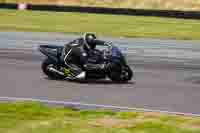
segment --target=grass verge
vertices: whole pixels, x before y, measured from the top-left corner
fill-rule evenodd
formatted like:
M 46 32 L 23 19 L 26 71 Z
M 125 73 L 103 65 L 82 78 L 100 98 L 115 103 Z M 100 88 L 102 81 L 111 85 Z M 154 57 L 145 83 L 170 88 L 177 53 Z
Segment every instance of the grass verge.
M 85 110 L 77 111 L 69 109 L 62 107 L 58 107 L 46 106 L 39 103 L 18 102 L 14 103 L 0 103 L 0 133 L 28 133 L 26 132 L 34 133 L 90 133 L 134 133 L 132 132 L 140 133 L 200 133 L 200 118 L 196 117 L 176 116 L 172 116 L 164 114 L 156 113 L 132 112 L 114 112 L 103 110 L 95 110 L 97 111 Z
M 95 32 L 102 35 L 117 36 L 132 37 L 155 38 L 159 38 L 182 39 L 195 39 L 200 40 L 200 20 L 189 20 L 169 18 L 151 17 L 134 16 L 114 15 L 93 14 L 81 13 L 73 13 L 51 12 L 29 11 L 5 10 L 0 9 L 0 30 L 6 30 L 29 31 L 54 32 L 77 33 L 82 33 L 88 31 Z

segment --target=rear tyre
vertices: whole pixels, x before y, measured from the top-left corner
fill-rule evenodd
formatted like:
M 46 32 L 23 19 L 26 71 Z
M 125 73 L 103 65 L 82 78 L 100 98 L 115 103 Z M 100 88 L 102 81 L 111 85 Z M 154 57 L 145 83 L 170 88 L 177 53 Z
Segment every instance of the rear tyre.
M 50 67 L 54 67 L 52 68 L 58 69 L 58 68 L 54 62 L 48 58 L 46 58 L 42 63 L 41 67 L 44 74 L 45 74 L 51 79 L 63 79 L 66 77 L 62 75 L 60 75 L 58 74 L 53 72 L 48 69 Z

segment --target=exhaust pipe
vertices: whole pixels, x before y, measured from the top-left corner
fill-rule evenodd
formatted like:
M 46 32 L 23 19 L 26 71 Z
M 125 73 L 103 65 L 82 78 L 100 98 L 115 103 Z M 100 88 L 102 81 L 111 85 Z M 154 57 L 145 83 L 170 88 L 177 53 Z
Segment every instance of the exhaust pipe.
M 59 71 L 52 67 L 48 68 L 49 71 L 56 73 L 60 75 L 64 76 L 64 73 Z

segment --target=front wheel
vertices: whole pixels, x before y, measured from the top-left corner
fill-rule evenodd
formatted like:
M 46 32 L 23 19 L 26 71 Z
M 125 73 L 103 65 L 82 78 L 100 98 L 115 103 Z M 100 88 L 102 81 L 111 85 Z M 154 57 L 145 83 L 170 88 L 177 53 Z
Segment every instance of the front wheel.
M 113 69 L 112 70 L 110 74 L 109 73 L 109 77 L 112 81 L 117 82 L 127 82 L 132 79 L 133 75 L 133 72 L 129 66 L 124 66 L 122 67 L 120 69 L 120 67 Z
M 131 80 L 133 76 L 133 72 L 129 66 L 125 66 L 122 71 L 121 76 L 121 80 L 123 81 L 127 81 Z
M 48 58 L 43 61 L 41 66 L 42 70 L 44 73 L 45 74 L 50 78 L 53 79 L 64 79 L 65 77 L 66 76 L 60 75 L 49 70 L 50 67 L 52 67 L 56 69 L 58 69 L 58 68 L 54 62 Z

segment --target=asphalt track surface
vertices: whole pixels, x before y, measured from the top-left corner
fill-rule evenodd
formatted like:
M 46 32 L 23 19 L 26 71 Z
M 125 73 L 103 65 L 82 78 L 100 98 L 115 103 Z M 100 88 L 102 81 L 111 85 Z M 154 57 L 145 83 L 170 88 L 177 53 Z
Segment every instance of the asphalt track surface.
M 42 73 L 40 68 L 41 62 L 45 57 L 36 50 L 37 46 L 40 44 L 54 44 L 61 45 L 77 37 L 74 35 L 67 35 L 55 33 L 34 33 L 12 32 L 0 32 L 0 97 L 10 97 L 44 99 L 60 101 L 76 102 L 92 104 L 109 105 L 125 107 L 143 108 L 148 109 L 200 114 L 200 41 L 176 41 L 172 40 L 140 39 L 131 39 L 119 38 L 121 39 L 103 38 L 104 39 L 116 43 L 127 55 L 130 64 L 135 74 L 134 80 L 127 84 L 117 84 L 107 81 L 102 81 L 87 83 L 76 83 L 64 81 L 50 80 Z

